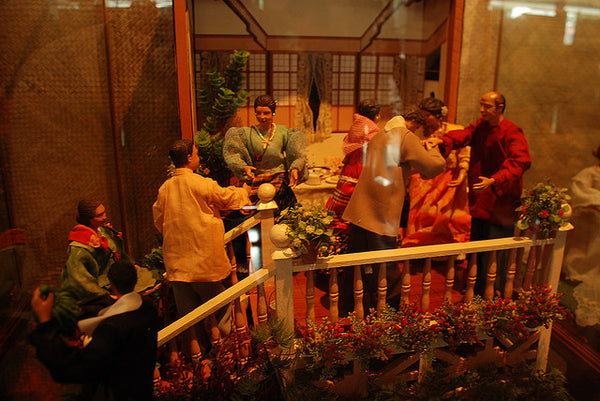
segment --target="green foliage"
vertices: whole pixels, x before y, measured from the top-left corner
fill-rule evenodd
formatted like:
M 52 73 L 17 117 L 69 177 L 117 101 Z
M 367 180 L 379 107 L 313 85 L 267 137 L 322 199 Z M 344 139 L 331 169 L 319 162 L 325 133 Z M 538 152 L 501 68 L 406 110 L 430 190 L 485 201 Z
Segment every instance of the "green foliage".
M 316 207 L 308 209 L 303 207 L 299 202 L 294 205 L 283 210 L 275 222 L 287 225 L 287 235 L 291 242 L 292 247 L 302 253 L 307 253 L 309 244 L 313 245 L 320 255 L 327 256 L 333 251 L 335 240 L 333 229 L 334 212 L 332 211 Z
M 246 50 L 235 50 L 229 63 L 224 72 L 213 70 L 207 72 L 207 86 L 198 89 L 198 97 L 203 119 L 202 128 L 196 134 L 195 139 L 201 163 L 200 172 L 205 175 L 209 175 L 213 178 L 217 175 L 227 171 L 222 152 L 224 135 L 228 125 L 239 107 L 244 106 L 249 94 L 241 88 L 244 79 L 242 73 L 245 68 L 249 55 Z
M 373 384 L 370 389 L 371 399 L 378 401 L 398 401 L 402 400 L 419 401 L 444 400 L 463 401 L 477 401 L 481 400 L 492 401 L 572 401 L 573 399 L 565 388 L 566 380 L 563 374 L 555 368 L 546 372 L 536 371 L 534 364 L 523 364 L 516 367 L 504 367 L 500 368 L 494 365 L 490 365 L 467 372 L 459 377 L 448 374 L 444 363 L 436 362 L 430 372 L 419 382 L 408 383 L 402 379 L 393 384 L 379 387 Z
M 143 266 L 147 267 L 150 270 L 155 270 L 164 273 L 165 271 L 163 256 L 162 246 L 159 246 L 152 249 L 150 253 L 146 254 L 143 259 Z

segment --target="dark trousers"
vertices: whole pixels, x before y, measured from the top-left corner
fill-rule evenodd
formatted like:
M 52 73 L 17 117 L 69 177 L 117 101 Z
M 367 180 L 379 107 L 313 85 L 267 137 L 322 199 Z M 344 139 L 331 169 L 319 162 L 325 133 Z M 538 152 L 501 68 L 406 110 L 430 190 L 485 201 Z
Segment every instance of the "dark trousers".
M 371 251 L 396 248 L 396 237 L 380 235 L 362 228 L 353 224 L 349 224 L 348 245 L 348 250 L 350 253 Z M 377 284 L 380 264 L 371 264 L 372 273 L 365 273 L 365 267 L 362 268 L 363 292 L 363 302 L 365 313 L 368 313 L 369 309 L 376 307 L 377 299 Z M 352 268 L 347 268 L 342 273 L 343 277 L 340 281 L 342 284 L 340 293 L 341 307 L 342 315 L 354 309 L 353 287 L 354 271 Z M 388 283 L 392 283 L 399 278 L 398 263 L 387 263 L 387 271 Z M 387 288 L 392 288 L 389 284 Z
M 472 218 L 471 227 L 470 241 L 493 239 L 511 237 L 514 235 L 514 226 L 504 226 L 491 223 L 487 221 L 476 218 Z M 489 252 L 480 252 L 477 256 L 477 279 L 475 287 L 475 294 L 483 296 L 484 294 L 487 278 L 487 267 L 489 259 Z M 495 285 L 495 289 L 502 293 L 506 279 L 506 273 L 508 261 L 508 251 L 504 250 L 497 253 L 497 271 Z

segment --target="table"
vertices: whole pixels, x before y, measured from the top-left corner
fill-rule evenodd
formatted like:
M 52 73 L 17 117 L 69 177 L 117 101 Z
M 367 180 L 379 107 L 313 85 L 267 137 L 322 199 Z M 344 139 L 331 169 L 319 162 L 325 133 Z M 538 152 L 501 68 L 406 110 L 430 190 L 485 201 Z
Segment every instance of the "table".
M 332 183 L 326 182 L 322 179 L 319 185 L 310 185 L 304 182 L 293 188 L 293 190 L 299 203 L 300 203 L 305 207 L 311 207 L 316 206 L 324 208 L 328 200 L 333 194 L 336 187 L 336 183 Z

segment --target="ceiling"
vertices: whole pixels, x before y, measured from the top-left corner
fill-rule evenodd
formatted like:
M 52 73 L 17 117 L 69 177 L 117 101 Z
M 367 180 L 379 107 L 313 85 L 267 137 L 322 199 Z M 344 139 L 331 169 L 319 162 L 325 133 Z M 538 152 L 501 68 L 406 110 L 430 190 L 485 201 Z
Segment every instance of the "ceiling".
M 405 0 L 234 0 L 252 16 L 268 36 L 332 37 L 345 38 L 360 38 L 390 3 L 393 11 L 383 24 L 378 38 L 422 40 L 430 36 L 447 18 L 449 10 L 450 0 L 411 0 L 409 6 Z M 225 1 L 217 0 L 194 0 L 195 33 L 203 35 L 248 35 L 245 24 Z

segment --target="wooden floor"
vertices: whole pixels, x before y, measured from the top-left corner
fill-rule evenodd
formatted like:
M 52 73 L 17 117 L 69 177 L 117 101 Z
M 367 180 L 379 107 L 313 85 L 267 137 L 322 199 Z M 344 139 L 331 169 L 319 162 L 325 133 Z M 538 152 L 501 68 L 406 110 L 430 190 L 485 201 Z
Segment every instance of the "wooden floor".
M 430 299 L 430 306 L 429 310 L 434 310 L 442 305 L 445 286 L 445 279 L 446 261 L 432 262 L 431 276 Z M 328 281 L 330 276 L 325 272 L 315 272 L 315 315 L 316 323 L 318 323 L 325 317 L 329 316 Z M 305 273 L 298 273 L 294 275 L 294 316 L 297 327 L 306 327 L 306 278 Z M 411 294 L 409 302 L 419 304 L 422 291 L 422 265 L 418 261 L 411 263 Z M 461 300 L 463 296 L 460 290 L 464 285 L 464 281 L 461 277 L 465 270 L 464 263 L 457 263 L 456 268 L 457 275 L 452 293 L 452 301 L 457 302 Z M 274 284 L 271 280 L 265 287 L 265 291 L 268 302 L 273 309 L 275 307 Z

